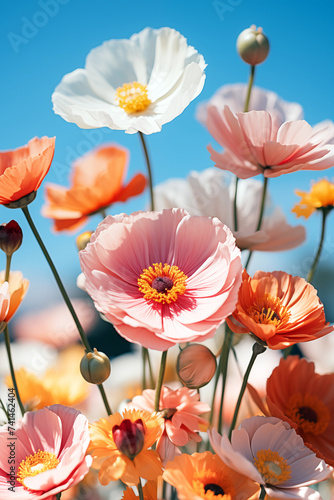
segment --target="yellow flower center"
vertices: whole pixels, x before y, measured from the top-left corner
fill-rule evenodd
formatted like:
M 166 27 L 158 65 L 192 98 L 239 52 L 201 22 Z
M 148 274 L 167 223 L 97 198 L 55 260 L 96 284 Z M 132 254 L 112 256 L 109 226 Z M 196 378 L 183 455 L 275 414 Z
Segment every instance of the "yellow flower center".
M 117 88 L 115 96 L 116 103 L 129 114 L 141 112 L 147 109 L 151 103 L 151 101 L 148 97 L 147 92 L 147 86 L 136 82 L 126 83 L 121 87 Z
M 29 456 L 19 464 L 17 475 L 17 481 L 27 488 L 24 482 L 27 477 L 31 477 L 43 472 L 56 468 L 59 463 L 59 461 L 55 454 L 48 452 L 39 450 L 39 451 Z
M 176 266 L 171 266 L 167 264 L 155 263 L 147 269 L 144 269 L 138 280 L 139 290 L 143 293 L 145 300 L 152 300 L 159 303 L 168 304 L 175 302 L 179 296 L 184 294 L 186 290 L 186 282 L 187 276 Z
M 266 293 L 260 303 L 251 306 L 247 312 L 253 319 L 256 323 L 265 324 L 272 324 L 277 328 L 287 323 L 289 319 L 290 314 L 287 308 L 281 304 L 280 298 L 271 296 L 269 293 Z
M 288 480 L 291 476 L 291 467 L 287 463 L 287 461 L 276 452 L 272 451 L 268 449 L 263 449 L 258 451 L 256 456 L 254 459 L 254 463 L 256 467 L 262 476 L 266 484 L 277 485 L 275 484 L 280 484 Z
M 289 398 L 287 410 L 285 410 L 286 415 L 298 425 L 303 432 L 315 434 L 315 435 L 323 433 L 329 425 L 330 417 L 330 413 L 328 409 L 324 404 L 317 396 L 306 393 L 307 394 L 303 394 L 298 393 L 293 395 Z
M 232 483 L 230 479 L 220 471 L 206 470 L 195 472 L 193 479 L 192 486 L 195 494 L 202 498 L 206 500 L 232 500 L 235 496 L 235 491 Z

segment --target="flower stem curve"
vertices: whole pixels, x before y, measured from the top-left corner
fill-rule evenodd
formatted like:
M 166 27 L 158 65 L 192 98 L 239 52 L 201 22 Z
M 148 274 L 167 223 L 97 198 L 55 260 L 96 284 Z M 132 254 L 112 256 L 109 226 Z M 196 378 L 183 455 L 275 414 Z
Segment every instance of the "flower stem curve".
M 9 334 L 8 330 L 8 326 L 6 324 L 4 331 L 5 346 L 6 348 L 7 354 L 10 370 L 11 377 L 15 392 L 15 394 L 22 416 L 24 416 L 25 412 L 25 410 L 22 402 L 20 397 L 17 383 L 12 359 L 11 351 Z
M 167 354 L 168 350 L 162 352 L 160 367 L 157 383 L 155 393 L 155 402 L 154 411 L 159 411 L 159 407 L 161 390 L 166 366 Z
M 259 218 L 257 226 L 256 231 L 259 231 L 261 227 L 263 218 L 265 205 L 266 197 L 268 186 L 268 177 L 264 177 L 263 188 L 262 192 L 262 196 L 260 209 Z M 253 252 L 252 249 L 249 253 L 245 266 L 246 271 L 247 269 Z
M 322 215 L 322 224 L 321 235 L 319 244 L 317 252 L 312 265 L 309 271 L 306 280 L 310 283 L 312 282 L 315 272 L 319 262 L 323 246 L 326 224 L 326 219 L 328 214 L 330 210 L 325 207 L 321 209 Z

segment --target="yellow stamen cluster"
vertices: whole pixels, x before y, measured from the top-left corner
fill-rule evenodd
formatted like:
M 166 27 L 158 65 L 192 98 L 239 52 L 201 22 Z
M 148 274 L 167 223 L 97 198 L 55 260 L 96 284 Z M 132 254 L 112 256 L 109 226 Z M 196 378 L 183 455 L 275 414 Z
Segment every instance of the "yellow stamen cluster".
M 136 82 L 126 83 L 121 87 L 117 88 L 115 96 L 116 103 L 129 114 L 141 112 L 147 109 L 151 103 L 151 101 L 148 97 L 147 92 L 147 86 Z
M 253 318 L 256 323 L 265 324 L 271 324 L 277 327 L 281 326 L 289 321 L 290 314 L 287 308 L 281 304 L 280 298 L 272 296 L 267 292 L 261 302 L 253 306 L 248 310 L 248 314 Z
M 330 421 L 330 411 L 316 395 L 296 393 L 289 398 L 287 409 L 285 410 L 285 414 L 300 427 L 301 430 L 306 433 L 311 433 L 316 435 L 321 434 L 327 429 Z
M 262 476 L 266 484 L 276 485 L 284 482 L 288 480 L 291 476 L 291 467 L 287 463 L 287 461 L 276 452 L 268 449 L 263 449 L 258 451 L 256 456 L 254 459 L 254 463 L 259 472 Z
M 210 470 L 202 470 L 195 473 L 192 481 L 192 485 L 194 492 L 201 498 L 208 500 L 232 500 L 235 496 L 236 492 L 230 479 L 224 474 L 224 475 L 218 471 Z M 204 488 L 209 485 L 214 485 L 218 486 L 217 491 L 222 490 L 225 494 L 220 494 L 214 493 L 213 489 Z
M 144 269 L 138 280 L 138 284 L 139 290 L 143 293 L 145 300 L 152 300 L 159 303 L 168 304 L 175 302 L 179 296 L 184 294 L 186 290 L 186 284 L 187 276 L 176 266 L 171 266 L 167 264 L 155 263 L 147 269 Z M 160 292 L 151 286 L 155 279 L 165 277 L 170 278 L 173 282 L 173 287 L 162 292 Z
M 18 468 L 17 475 L 17 481 L 25 486 L 24 482 L 27 477 L 35 476 L 40 473 L 49 470 L 56 468 L 59 463 L 59 461 L 55 454 L 48 452 L 39 450 L 39 451 L 33 454 L 34 455 L 27 456 L 25 460 L 22 460 Z

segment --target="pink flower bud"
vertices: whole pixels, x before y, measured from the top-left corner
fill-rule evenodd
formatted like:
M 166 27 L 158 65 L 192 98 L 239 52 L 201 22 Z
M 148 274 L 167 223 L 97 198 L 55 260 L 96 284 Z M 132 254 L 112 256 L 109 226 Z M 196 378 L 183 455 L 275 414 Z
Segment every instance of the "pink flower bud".
M 179 354 L 177 361 L 177 372 L 180 379 L 184 385 L 191 389 L 199 388 L 202 387 L 210 382 L 214 375 L 216 370 L 216 359 L 214 355 L 206 346 L 199 344 L 194 344 L 186 346 Z
M 9 223 L 0 225 L 0 247 L 6 254 L 6 255 L 10 256 L 17 250 L 18 250 L 22 243 L 23 235 L 21 228 L 16 221 L 12 220 Z
M 116 445 L 119 450 L 125 455 L 132 460 L 135 456 L 139 454 L 143 447 L 144 443 L 144 436 L 145 432 L 143 423 L 141 419 L 137 419 L 134 423 L 129 419 L 124 419 L 120 425 L 116 425 L 112 428 L 113 438 Z
M 267 58 L 269 51 L 269 43 L 268 39 L 264 34 L 262 28 L 258 28 L 254 25 L 250 26 L 252 27 L 246 29 L 239 34 L 237 41 L 237 50 L 241 58 L 247 63 L 253 66 L 261 63 Z

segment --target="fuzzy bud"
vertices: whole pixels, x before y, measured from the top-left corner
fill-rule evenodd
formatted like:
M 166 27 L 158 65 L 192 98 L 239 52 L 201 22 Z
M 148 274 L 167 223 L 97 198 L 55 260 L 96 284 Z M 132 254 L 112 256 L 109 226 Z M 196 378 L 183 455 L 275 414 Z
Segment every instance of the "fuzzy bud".
M 95 347 L 93 352 L 89 352 L 85 354 L 80 363 L 80 368 L 81 374 L 86 381 L 90 383 L 99 385 L 103 383 L 109 376 L 111 372 L 111 365 L 108 357 L 103 353 L 98 351 Z
M 191 389 L 199 388 L 204 386 L 210 382 L 214 375 L 216 370 L 216 359 L 213 353 L 206 346 L 199 344 L 191 344 L 184 348 L 179 354 L 177 360 L 177 373 L 182 383 L 187 387 Z
M 269 42 L 267 37 L 263 34 L 262 28 L 258 28 L 254 25 L 250 26 L 252 27 L 246 29 L 239 34 L 237 41 L 237 50 L 241 58 L 247 63 L 254 66 L 263 62 L 267 58 L 269 51 Z
M 21 228 L 17 222 L 12 219 L 9 223 L 0 225 L 0 249 L 4 251 L 7 256 L 11 256 L 16 250 L 18 250 L 22 243 L 23 235 Z
M 78 250 L 79 251 L 84 250 L 87 245 L 88 244 L 93 233 L 93 231 L 86 231 L 82 233 L 76 238 L 76 243 Z

